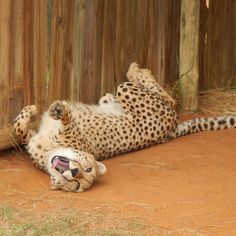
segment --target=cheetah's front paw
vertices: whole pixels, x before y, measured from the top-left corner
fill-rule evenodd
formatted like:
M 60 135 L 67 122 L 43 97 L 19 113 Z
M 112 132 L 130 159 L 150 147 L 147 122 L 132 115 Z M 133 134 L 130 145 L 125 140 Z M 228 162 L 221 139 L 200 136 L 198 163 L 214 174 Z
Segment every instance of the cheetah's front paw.
M 29 106 L 25 106 L 16 118 L 15 121 L 15 123 L 22 123 L 26 124 L 26 123 L 35 121 L 37 112 L 37 109 L 35 105 L 27 105 Z
M 65 119 L 68 115 L 69 107 L 68 109 L 68 104 L 64 101 L 57 101 L 55 102 L 50 106 L 49 111 L 49 115 L 56 120 L 61 120 Z

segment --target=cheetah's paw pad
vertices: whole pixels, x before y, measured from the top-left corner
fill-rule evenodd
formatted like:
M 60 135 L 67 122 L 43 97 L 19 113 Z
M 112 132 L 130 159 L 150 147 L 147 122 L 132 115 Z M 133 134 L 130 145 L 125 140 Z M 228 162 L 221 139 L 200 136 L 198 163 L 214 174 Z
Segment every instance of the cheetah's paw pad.
M 55 102 L 50 106 L 49 113 L 50 116 L 57 120 L 60 119 L 61 119 L 66 116 L 67 112 L 67 103 L 64 101 L 57 101 Z

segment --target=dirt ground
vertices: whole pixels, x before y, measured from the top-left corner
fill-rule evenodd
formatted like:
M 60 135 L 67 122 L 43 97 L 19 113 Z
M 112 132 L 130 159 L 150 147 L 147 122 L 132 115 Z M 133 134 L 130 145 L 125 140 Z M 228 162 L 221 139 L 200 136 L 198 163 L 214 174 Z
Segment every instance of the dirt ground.
M 66 193 L 61 191 L 49 190 L 49 176 L 38 170 L 31 164 L 27 154 L 13 151 L 2 152 L 0 156 L 0 204 L 3 209 L 13 207 L 14 211 L 20 210 L 21 214 L 18 214 L 18 219 L 31 216 L 30 220 L 36 217 L 51 217 L 50 214 L 67 215 L 75 214 L 73 223 L 71 219 L 69 227 L 74 227 L 79 224 L 83 226 L 83 233 L 73 235 L 90 235 L 89 231 L 96 235 L 121 235 L 197 235 L 231 236 L 236 235 L 236 129 L 212 132 L 204 132 L 180 138 L 169 143 L 122 155 L 105 161 L 108 171 L 89 191 L 82 193 Z M 0 227 L 6 228 L 7 222 L 13 218 L 6 215 L 2 209 Z M 100 234 L 99 234 L 91 229 L 98 226 Z M 81 218 L 76 218 L 79 214 Z

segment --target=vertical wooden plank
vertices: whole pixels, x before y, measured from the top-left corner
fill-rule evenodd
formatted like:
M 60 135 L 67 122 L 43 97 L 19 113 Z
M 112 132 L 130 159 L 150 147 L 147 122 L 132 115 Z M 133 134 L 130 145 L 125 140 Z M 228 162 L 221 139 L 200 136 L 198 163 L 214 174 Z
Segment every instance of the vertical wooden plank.
M 76 34 L 80 33 L 80 35 L 74 37 L 80 38 L 80 42 L 73 42 L 77 45 L 77 49 L 73 50 L 75 56 L 77 54 L 75 61 L 80 62 L 80 66 L 74 61 L 73 69 L 77 67 L 75 74 L 75 82 L 77 85 L 77 89 L 73 92 L 77 94 L 76 98 L 84 102 L 88 103 L 92 103 L 97 102 L 101 94 L 101 81 L 102 75 L 103 53 L 103 38 L 104 16 L 104 4 L 105 0 L 90 0 L 88 1 L 84 1 L 79 4 L 82 8 L 78 24 L 75 27 L 78 32 Z M 79 17 L 75 15 L 75 17 Z
M 74 32 L 74 28 L 78 26 L 74 26 L 74 13 L 75 0 L 71 0 L 73 1 L 65 1 L 63 2 L 67 3 L 65 12 L 66 18 L 65 25 L 66 25 L 65 29 L 64 43 L 65 41 L 64 58 L 64 62 L 62 66 L 63 66 L 62 76 L 64 83 L 64 88 L 65 90 L 63 99 L 68 99 L 72 100 L 71 89 L 72 85 L 71 87 L 72 82 L 74 79 L 73 67 L 74 63 L 73 58 L 74 49 L 73 46 Z
M 63 37 L 65 25 L 65 17 L 63 14 L 62 9 L 63 3 L 60 1 L 52 1 L 52 5 L 51 26 L 51 32 L 50 53 L 51 51 L 50 60 L 50 73 L 51 77 L 49 83 L 49 101 L 52 102 L 53 100 L 60 99 L 63 97 L 62 92 L 62 79 L 61 77 L 63 65 L 64 47 L 64 37 Z
M 23 38 L 24 42 L 23 61 L 24 62 L 23 66 L 24 84 L 24 105 L 28 105 L 34 103 L 34 97 L 33 76 L 33 1 L 29 0 L 24 0 L 24 34 Z
M 74 26 L 73 53 L 73 74 L 74 74 L 70 89 L 71 93 L 71 97 L 73 101 L 74 100 L 78 101 L 80 96 L 80 85 L 81 81 L 83 78 L 83 70 L 84 50 L 84 45 L 85 19 L 85 10 L 86 0 L 77 0 L 75 1 L 74 12 L 75 16 L 74 17 Z
M 230 65 L 229 63 L 228 68 L 230 68 L 231 72 L 230 79 L 232 82 L 232 86 L 236 87 L 236 43 L 235 45 L 236 39 L 236 2 L 232 0 L 231 1 L 232 5 L 227 8 L 230 8 L 231 14 L 230 12 L 232 19 L 231 26 L 232 31 L 230 30 L 229 29 L 228 36 L 229 36 L 231 40 L 230 41 L 231 49 L 229 49 L 231 53 L 231 57 L 227 60 L 230 60 Z M 231 35 L 232 32 L 232 37 Z
M 118 85 L 120 81 L 125 80 L 125 76 L 124 75 L 126 67 L 126 65 L 124 65 L 122 58 L 124 58 L 124 54 L 125 54 L 123 46 L 124 42 L 124 35 L 123 37 L 125 26 L 125 10 L 128 9 L 130 2 L 129 0 L 127 1 L 126 2 L 126 7 L 127 8 L 123 7 L 123 1 L 121 0 L 117 0 L 116 3 L 116 16 L 115 35 L 115 72 L 114 83 L 116 87 Z M 121 17 L 121 12 L 123 12 L 123 17 Z
M 156 53 L 157 46 L 158 42 L 155 37 L 159 34 L 156 34 L 157 24 L 158 22 L 156 18 L 159 16 L 158 9 L 158 5 L 159 1 L 154 1 L 152 0 L 148 2 L 148 9 L 147 14 L 149 17 L 149 41 L 147 47 L 147 54 L 146 59 L 145 66 L 151 69 L 153 74 L 156 79 L 156 80 L 161 81 L 158 79 L 160 79 L 157 73 L 156 73 L 158 68 L 156 64 L 160 55 Z
M 49 84 L 49 100 L 50 102 L 56 99 L 71 99 L 70 90 L 71 86 L 71 82 L 73 78 L 73 70 L 72 66 L 73 62 L 72 50 L 73 38 L 74 38 L 72 30 L 74 26 L 74 13 L 73 9 L 74 5 L 74 0 L 69 1 L 57 0 L 52 1 L 51 34 L 51 57 L 50 62 L 51 78 Z
M 152 51 L 153 50 L 149 48 L 152 46 L 153 38 L 152 17 L 153 1 L 151 0 L 147 0 L 149 1 L 138 1 L 137 4 L 136 20 L 137 22 L 137 30 L 136 34 L 137 46 L 136 51 L 137 49 L 137 60 L 139 64 L 143 67 L 147 67 L 151 69 L 149 61 L 153 55 Z
M 210 0 L 209 3 L 209 12 L 207 22 L 206 55 L 204 58 L 205 60 L 205 70 L 203 85 L 205 89 L 217 87 L 222 87 L 229 86 L 235 84 L 236 70 L 235 71 L 236 61 L 236 51 L 235 47 L 236 35 L 236 2 L 233 0 L 224 1 L 216 0 Z
M 179 32 L 180 4 L 180 0 L 173 1 L 171 0 L 160 0 L 156 1 L 154 0 L 152 9 L 153 9 L 151 17 L 152 30 L 151 43 L 149 47 L 149 56 L 148 63 L 153 72 L 154 76 L 158 82 L 162 85 L 173 82 L 178 79 L 178 71 L 179 42 Z
M 198 53 L 199 39 L 199 22 L 200 4 L 200 0 L 191 1 L 185 0 L 181 0 L 181 14 L 180 37 L 180 65 L 179 69 L 180 77 L 180 87 L 181 91 L 179 95 L 180 95 L 180 103 L 181 109 L 185 112 L 193 112 L 197 110 L 198 106 L 198 95 L 199 65 L 199 57 Z
M 204 81 L 206 77 L 206 67 L 205 62 L 206 64 L 207 46 L 207 25 L 208 13 L 208 9 L 206 4 L 206 0 L 200 0 L 200 17 L 199 36 L 199 89 L 203 89 L 204 87 Z
M 34 96 L 34 102 L 39 110 L 40 112 L 44 109 L 47 102 L 47 82 L 46 78 L 47 70 L 47 57 L 48 43 L 47 39 L 48 35 L 47 28 L 47 0 L 42 1 L 34 0 L 33 3 L 33 11 L 34 15 L 33 22 L 34 27 L 33 28 L 33 67 L 34 89 L 35 98 Z
M 139 62 L 137 56 L 138 51 L 137 46 L 137 1 L 127 0 L 116 0 L 116 23 L 115 46 L 115 79 L 114 83 L 115 87 L 121 82 L 127 80 L 125 75 L 127 71 L 130 64 L 135 61 Z
M 9 47 L 10 52 L 9 56 L 10 58 L 9 63 L 10 61 L 9 80 L 9 90 L 10 94 L 9 101 L 9 124 L 12 124 L 15 118 L 24 105 L 24 91 L 23 82 L 24 78 L 23 73 L 23 66 L 24 62 L 23 61 L 24 46 L 23 33 L 22 35 L 23 29 L 23 22 L 24 2 L 22 1 L 12 0 L 11 9 L 10 22 L 10 49 Z
M 94 75 L 93 73 L 95 84 L 93 94 L 94 92 L 94 95 L 93 102 L 97 102 L 103 93 L 102 91 L 101 93 L 102 84 L 102 80 L 103 60 L 103 51 L 104 33 L 103 35 L 104 29 L 104 24 L 105 4 L 105 0 L 96 0 L 94 8 L 95 6 L 94 13 L 95 11 L 94 18 L 94 42 L 86 42 L 89 43 L 93 43 L 94 47 L 94 53 L 93 51 L 94 57 L 94 66 L 93 71 L 94 69 Z
M 165 71 L 166 69 L 165 83 L 168 84 L 175 82 L 178 80 L 179 72 L 179 51 L 180 29 L 180 18 L 181 4 L 181 0 L 174 0 L 176 1 L 169 0 L 167 15 L 167 19 L 168 24 L 166 26 L 166 32 L 168 32 L 166 35 L 166 42 L 168 42 L 167 53 L 166 51 L 167 56 L 166 59 L 167 61 Z
M 0 127 L 2 128 L 7 126 L 9 121 L 9 82 L 10 60 L 10 50 L 10 24 L 11 6 L 12 2 L 10 1 L 0 0 L 0 43 L 0 73 L 1 77 L 0 78 Z
M 167 14 L 167 3 L 170 1 L 165 1 L 157 0 L 159 1 L 155 1 L 153 9 L 154 9 L 153 15 L 155 27 L 154 25 L 153 30 L 153 42 L 154 40 L 153 50 L 155 54 L 153 58 L 150 62 L 152 65 L 153 74 L 154 76 L 160 84 L 160 85 L 164 85 L 165 81 L 166 73 L 166 67 L 167 63 L 166 58 L 166 50 L 168 42 L 166 38 L 166 37 L 169 32 L 169 29 L 167 32 L 167 27 L 168 23 L 167 18 L 166 12 Z
M 84 39 L 85 37 L 84 52 L 83 74 L 83 78 L 81 79 L 80 88 L 80 100 L 81 100 L 86 103 L 91 103 L 95 101 L 94 90 L 95 86 L 94 77 L 94 62 L 95 64 L 94 55 L 94 42 L 95 30 L 94 17 L 95 1 L 93 0 L 88 0 L 86 1 L 86 5 L 85 22 L 86 22 L 85 29 L 86 29 Z
M 115 90 L 114 77 L 115 68 L 114 70 L 115 64 L 114 56 L 115 46 L 115 17 L 116 5 L 116 1 L 105 0 L 104 7 L 104 12 L 102 38 L 102 68 L 101 83 L 100 94 L 104 94 L 106 92 L 112 92 L 112 94 Z M 99 94 L 99 91 L 97 91 L 96 94 Z M 97 79 L 96 82 L 97 84 Z

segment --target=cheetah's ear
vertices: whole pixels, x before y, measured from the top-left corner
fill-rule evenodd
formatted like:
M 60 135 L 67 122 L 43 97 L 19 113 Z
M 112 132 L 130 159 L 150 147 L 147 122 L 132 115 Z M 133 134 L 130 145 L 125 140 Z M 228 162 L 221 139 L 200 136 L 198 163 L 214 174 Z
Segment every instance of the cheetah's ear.
M 106 173 L 107 169 L 105 165 L 103 163 L 96 161 L 97 167 L 98 167 L 98 171 L 99 175 L 104 175 Z

